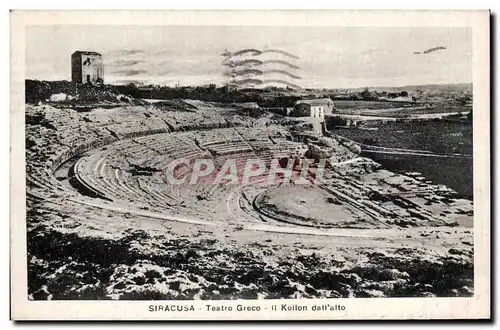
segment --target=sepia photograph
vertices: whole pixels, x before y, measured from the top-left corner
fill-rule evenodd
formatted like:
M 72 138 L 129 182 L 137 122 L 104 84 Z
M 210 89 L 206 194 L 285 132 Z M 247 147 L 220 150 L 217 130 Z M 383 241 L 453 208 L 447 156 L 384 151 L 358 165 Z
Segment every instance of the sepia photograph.
M 82 12 L 95 20 L 70 21 L 77 13 L 13 13 L 12 33 L 18 33 L 18 58 L 12 59 L 13 91 L 22 106 L 11 108 L 11 127 L 18 130 L 11 142 L 18 172 L 11 186 L 11 197 L 17 205 L 11 217 L 20 236 L 10 244 L 21 257 L 12 261 L 13 285 L 19 288 L 16 298 L 31 306 L 66 306 L 68 300 L 87 304 L 133 302 L 134 309 L 152 318 L 283 319 L 327 319 L 376 317 L 358 304 L 397 306 L 399 298 L 432 308 L 449 304 L 450 314 L 415 314 L 415 318 L 446 318 L 453 314 L 453 306 L 477 305 L 475 315 L 463 311 L 464 318 L 489 316 L 489 62 L 489 22 L 489 12 L 415 12 L 407 16 L 419 23 L 425 15 L 446 18 L 419 25 L 395 12 L 377 13 L 348 13 L 359 21 L 394 18 L 394 24 L 336 24 L 328 19 L 343 12 L 318 12 L 318 24 L 300 25 L 310 14 L 276 12 L 271 21 L 255 12 L 239 24 L 236 13 L 199 13 L 198 24 L 159 23 L 160 14 L 137 13 L 137 21 L 108 13 L 115 20 L 106 25 L 100 12 Z M 34 316 L 24 309 L 17 314 L 28 319 Z M 170 12 L 168 17 L 197 17 Z M 400 318 L 394 309 L 389 315 Z

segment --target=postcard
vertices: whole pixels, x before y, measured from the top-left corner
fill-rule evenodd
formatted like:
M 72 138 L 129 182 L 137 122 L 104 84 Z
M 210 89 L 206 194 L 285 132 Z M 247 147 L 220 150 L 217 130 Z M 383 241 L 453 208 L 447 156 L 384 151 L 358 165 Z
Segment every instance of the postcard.
M 16 320 L 281 320 L 490 319 L 490 48 L 489 11 L 93 11 L 11 11 L 11 319 Z

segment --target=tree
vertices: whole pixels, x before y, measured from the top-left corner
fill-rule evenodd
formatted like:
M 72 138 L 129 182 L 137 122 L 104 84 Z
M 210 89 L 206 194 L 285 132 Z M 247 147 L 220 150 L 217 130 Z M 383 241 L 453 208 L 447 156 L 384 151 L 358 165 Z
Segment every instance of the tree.
M 365 100 L 371 99 L 371 94 L 368 89 L 367 87 L 364 91 L 360 93 L 361 97 Z

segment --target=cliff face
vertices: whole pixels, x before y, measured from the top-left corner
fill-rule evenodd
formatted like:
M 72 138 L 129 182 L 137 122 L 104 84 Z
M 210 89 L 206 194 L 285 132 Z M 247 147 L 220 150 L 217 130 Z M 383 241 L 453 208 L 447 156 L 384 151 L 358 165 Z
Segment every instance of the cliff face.
M 318 161 L 321 159 L 327 159 L 331 157 L 333 152 L 334 151 L 330 148 L 321 146 L 313 144 L 309 144 L 309 148 L 305 154 L 306 157 Z
M 308 149 L 305 154 L 305 157 L 318 161 L 322 159 L 327 159 L 331 163 L 335 163 L 339 162 L 344 161 L 358 157 L 360 150 L 356 149 L 357 145 L 352 143 L 347 145 L 341 142 L 334 138 L 325 137 L 321 137 L 316 140 L 309 140 L 308 145 Z

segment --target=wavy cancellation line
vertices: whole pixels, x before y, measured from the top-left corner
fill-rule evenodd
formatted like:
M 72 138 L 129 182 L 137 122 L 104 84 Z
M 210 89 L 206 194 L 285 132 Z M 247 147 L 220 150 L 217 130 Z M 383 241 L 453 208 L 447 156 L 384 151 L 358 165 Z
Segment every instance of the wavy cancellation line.
M 249 79 L 237 80 L 233 80 L 230 84 L 234 86 L 239 87 L 247 85 L 256 85 L 260 86 L 268 84 L 272 84 L 274 83 L 286 85 L 293 88 L 299 88 L 301 87 L 297 85 L 284 80 L 276 79 L 269 79 L 263 80 L 251 78 L 247 78 Z
M 245 59 L 247 60 L 237 61 L 230 61 L 226 62 L 227 66 L 235 68 L 240 66 L 251 67 L 270 64 L 279 64 L 287 66 L 290 68 L 295 69 L 300 69 L 300 67 L 298 66 L 283 60 L 267 60 L 263 61 L 255 59 Z
M 258 76 L 270 74 L 278 74 L 285 75 L 291 78 L 296 79 L 301 79 L 301 77 L 297 75 L 295 75 L 284 70 L 271 69 L 267 70 L 249 69 L 242 69 L 244 70 L 233 71 L 228 74 L 232 77 L 238 77 L 248 75 L 258 75 Z
M 261 50 L 249 48 L 250 49 L 245 49 L 234 52 L 233 53 L 229 52 L 224 53 L 223 55 L 228 56 L 239 56 L 247 54 L 251 54 L 253 56 L 258 56 L 262 54 L 269 53 L 275 53 L 287 56 L 294 59 L 299 59 L 299 57 L 295 55 L 285 51 L 275 49 L 271 49 Z
M 233 52 L 226 51 L 221 55 L 225 57 L 222 64 L 230 69 L 223 74 L 232 78 L 230 84 L 237 87 L 241 87 L 253 85 L 262 86 L 262 85 L 275 83 L 282 84 L 299 89 L 299 86 L 286 80 L 286 78 L 297 79 L 302 79 L 299 75 L 295 74 L 283 69 L 271 68 L 262 69 L 269 65 L 278 64 L 293 70 L 299 70 L 301 67 L 282 59 L 274 59 L 262 60 L 255 58 L 248 58 L 251 57 L 256 57 L 265 53 L 272 53 L 284 55 L 292 59 L 299 59 L 299 57 L 285 51 L 274 49 L 259 50 L 252 48 L 249 48 Z M 268 75 L 273 74 L 279 75 L 285 79 L 276 78 L 264 79 Z M 248 57 L 242 59 L 235 59 L 241 56 Z

